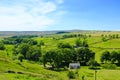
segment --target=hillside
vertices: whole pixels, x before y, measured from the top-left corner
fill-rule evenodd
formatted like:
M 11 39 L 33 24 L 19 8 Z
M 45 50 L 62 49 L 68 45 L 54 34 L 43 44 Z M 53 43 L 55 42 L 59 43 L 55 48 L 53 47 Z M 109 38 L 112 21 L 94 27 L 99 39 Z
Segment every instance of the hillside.
M 5 50 L 0 50 L 0 80 L 67 80 L 68 78 L 67 76 L 68 70 L 55 71 L 53 70 L 46 69 L 44 68 L 42 63 L 40 62 L 31 61 L 24 59 L 23 62 L 19 62 L 21 61 L 17 60 L 17 56 L 14 55 L 12 50 L 14 46 L 13 44 L 5 44 Z M 43 41 L 45 45 L 41 46 L 42 53 L 43 53 L 52 49 L 56 49 L 58 44 L 59 43 L 61 42 L 66 43 L 70 43 L 70 45 L 74 45 L 76 40 L 80 37 L 77 37 L 63 38 L 64 35 L 79 34 L 86 34 L 87 36 L 91 35 L 91 37 L 86 38 L 87 43 L 88 41 L 89 47 L 89 48 L 95 52 L 95 60 L 97 60 L 100 64 L 100 57 L 103 51 L 107 50 L 111 52 L 111 51 L 116 50 L 114 51 L 119 51 L 120 49 L 120 44 L 119 46 L 120 40 L 120 38 L 111 39 L 106 41 L 102 41 L 101 36 L 102 34 L 107 35 L 119 34 L 120 36 L 120 32 L 108 32 L 98 31 L 100 32 L 92 31 L 87 31 L 83 32 L 75 31 L 71 31 L 68 33 L 63 33 L 65 32 L 59 34 L 55 32 L 55 33 L 50 32 L 51 35 L 47 35 L 47 37 L 44 33 L 45 36 L 41 37 L 35 37 L 31 38 L 38 41 L 36 42 L 40 43 L 40 41 Z M 120 74 L 119 66 L 118 65 L 117 69 L 113 70 L 104 69 L 98 70 L 97 74 L 97 78 L 100 80 L 120 80 L 120 76 L 115 74 Z M 84 75 L 86 80 L 94 80 L 94 70 L 92 70 L 88 69 L 88 66 L 81 66 L 81 67 L 78 71 L 79 74 L 78 79 L 82 79 L 80 78 Z M 11 31 L 10 33 L 5 32 L 8 34 L 2 34 L 0 39 L 3 40 L 3 35 L 11 36 L 16 35 L 16 33 L 16 32 L 11 34 Z M 17 34 L 25 34 L 27 33 L 19 32 Z M 30 32 L 28 32 L 27 35 L 32 33 Z M 36 34 L 38 32 L 31 32 Z M 81 40 L 83 40 L 82 38 Z

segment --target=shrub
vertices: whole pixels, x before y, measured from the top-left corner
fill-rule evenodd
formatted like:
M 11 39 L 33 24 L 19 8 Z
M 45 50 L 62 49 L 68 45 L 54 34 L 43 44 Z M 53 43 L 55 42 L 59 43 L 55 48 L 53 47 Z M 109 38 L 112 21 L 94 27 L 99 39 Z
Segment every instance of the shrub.
M 101 65 L 96 61 L 93 59 L 92 59 L 88 61 L 87 64 L 88 66 L 89 64 L 89 69 L 101 69 L 97 67 Z
M 107 64 L 103 64 L 102 67 L 102 68 L 107 69 L 116 69 L 118 67 L 114 64 L 109 64 L 111 63 Z
M 67 76 L 68 76 L 69 79 L 75 79 L 75 73 L 73 71 L 69 71 Z

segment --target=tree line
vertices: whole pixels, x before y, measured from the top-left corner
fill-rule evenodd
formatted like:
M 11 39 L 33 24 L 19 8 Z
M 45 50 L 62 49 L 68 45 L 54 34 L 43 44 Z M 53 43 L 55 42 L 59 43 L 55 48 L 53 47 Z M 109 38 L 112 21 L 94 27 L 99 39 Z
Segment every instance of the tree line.
M 101 56 L 101 61 L 102 63 L 106 63 L 111 62 L 109 63 L 115 64 L 115 63 L 119 65 L 120 65 L 120 51 L 111 51 L 113 52 L 108 51 L 104 51 Z
M 76 62 L 80 62 L 82 66 L 83 65 L 87 65 L 87 63 L 90 59 L 94 59 L 95 57 L 95 53 L 91 50 L 90 50 L 88 46 L 87 41 L 84 41 L 83 39 L 83 41 L 79 39 L 76 40 L 75 44 L 77 47 L 77 49 L 74 45 L 70 45 L 70 43 L 66 43 L 62 42 L 58 43 L 57 47 L 56 49 L 52 49 L 48 51 L 43 51 L 41 50 L 41 46 L 44 46 L 44 42 L 42 41 L 41 40 L 38 44 L 37 42 L 35 45 L 33 41 L 32 43 L 30 38 L 29 40 L 25 42 L 23 41 L 19 44 L 15 45 L 15 47 L 13 49 L 13 54 L 16 55 L 21 62 L 24 60 L 22 59 L 25 59 L 33 61 L 38 61 L 42 62 L 44 66 L 48 65 L 48 63 L 51 67 L 52 65 L 52 68 L 61 68 L 68 67 L 69 63 Z

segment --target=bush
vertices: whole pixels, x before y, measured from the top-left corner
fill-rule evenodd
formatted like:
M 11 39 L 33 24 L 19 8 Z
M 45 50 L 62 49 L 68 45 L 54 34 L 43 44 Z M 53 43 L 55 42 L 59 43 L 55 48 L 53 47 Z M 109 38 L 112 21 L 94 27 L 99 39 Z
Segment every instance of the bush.
M 18 56 L 18 61 L 19 59 L 21 63 L 22 62 L 24 58 L 24 56 L 23 55 L 19 53 Z
M 73 71 L 69 71 L 67 76 L 68 76 L 69 79 L 75 79 L 75 73 Z
M 88 61 L 87 64 L 88 66 L 89 64 L 89 69 L 99 69 L 101 68 L 97 67 L 101 65 L 96 61 L 93 59 L 92 59 Z
M 102 68 L 107 69 L 116 69 L 118 67 L 114 64 L 104 64 L 103 63 Z

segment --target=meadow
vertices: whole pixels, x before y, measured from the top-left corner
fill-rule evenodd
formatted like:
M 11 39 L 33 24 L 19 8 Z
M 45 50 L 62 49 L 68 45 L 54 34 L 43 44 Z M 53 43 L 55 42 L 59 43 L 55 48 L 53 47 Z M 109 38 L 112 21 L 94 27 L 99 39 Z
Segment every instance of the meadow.
M 22 61 L 24 62 L 21 62 L 15 58 L 18 58 L 11 53 L 13 53 L 12 50 L 14 46 L 15 45 L 5 45 L 6 50 L 0 50 L 0 80 L 68 80 L 68 75 L 67 77 L 68 70 L 55 71 L 47 69 L 44 68 L 42 63 L 38 62 L 31 61 L 25 60 Z M 100 63 L 100 57 L 103 51 L 107 50 L 111 52 L 111 51 L 116 50 L 114 51 L 119 51 L 120 49 L 120 38 L 116 39 L 107 40 L 106 42 L 102 41 L 101 36 L 102 34 L 107 35 L 119 34 L 120 36 L 120 32 L 81 32 L 70 32 L 72 33 L 57 34 L 47 35 L 43 37 L 36 37 L 32 39 L 37 40 L 38 44 L 41 40 L 42 41 L 44 42 L 44 46 L 41 47 L 41 49 L 43 52 L 44 54 L 44 51 L 48 51 L 52 49 L 56 49 L 57 44 L 61 42 L 68 43 L 69 43 L 72 45 L 74 45 L 76 40 L 80 37 L 64 38 L 63 40 L 62 37 L 63 35 L 76 34 L 82 34 L 91 35 L 91 37 L 89 37 L 86 39 L 89 45 L 89 48 L 95 52 L 95 60 Z M 101 67 L 100 67 L 101 69 L 99 70 L 97 70 L 97 79 L 95 80 L 120 80 L 119 74 L 120 74 L 119 66 L 115 69 L 104 69 Z M 82 76 L 84 75 L 85 80 L 94 80 L 95 74 L 95 70 L 88 69 L 88 66 L 81 66 L 79 70 L 78 69 L 78 74 L 79 74 L 75 80 L 82 80 Z M 2 40 L 3 38 L 1 37 L 0 39 Z M 53 39 L 54 38 L 56 39 Z

